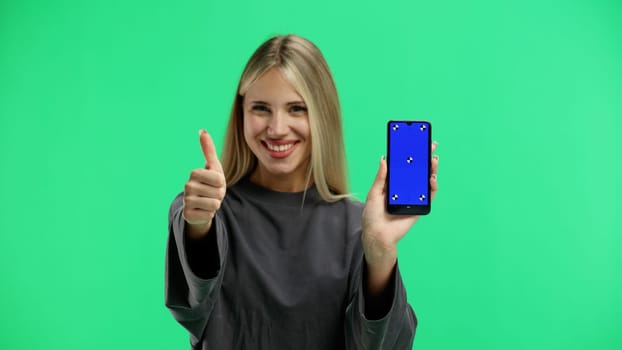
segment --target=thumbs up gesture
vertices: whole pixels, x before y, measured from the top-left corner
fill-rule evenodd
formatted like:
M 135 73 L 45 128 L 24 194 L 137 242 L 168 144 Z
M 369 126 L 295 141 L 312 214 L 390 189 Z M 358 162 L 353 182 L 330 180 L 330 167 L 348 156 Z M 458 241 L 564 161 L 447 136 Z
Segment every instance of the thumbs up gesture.
M 206 164 L 204 168 L 192 169 L 189 180 L 185 183 L 184 190 L 184 200 L 183 217 L 188 225 L 187 235 L 191 238 L 198 239 L 204 236 L 211 229 L 212 220 L 217 210 L 219 209 L 226 192 L 226 182 L 223 170 L 220 162 L 218 159 L 214 143 L 210 135 L 204 130 L 199 130 L 200 143 Z

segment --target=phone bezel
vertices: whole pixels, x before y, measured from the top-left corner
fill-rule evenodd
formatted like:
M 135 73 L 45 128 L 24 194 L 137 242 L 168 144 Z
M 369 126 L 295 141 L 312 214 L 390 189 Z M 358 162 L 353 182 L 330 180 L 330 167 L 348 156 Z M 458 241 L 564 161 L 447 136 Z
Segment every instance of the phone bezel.
M 428 194 L 431 194 L 431 187 L 429 179 L 431 175 L 431 155 L 432 125 L 429 121 L 419 120 L 391 120 L 387 122 L 387 153 L 386 157 L 387 165 L 386 191 L 385 200 L 387 213 L 397 215 L 428 215 L 431 211 L 431 197 L 427 205 L 407 204 L 396 205 L 390 204 L 389 197 L 390 190 L 389 186 L 390 172 L 390 150 L 391 144 L 390 140 L 391 136 L 391 124 L 394 123 L 424 123 L 429 127 L 428 150 L 428 159 L 427 178 Z

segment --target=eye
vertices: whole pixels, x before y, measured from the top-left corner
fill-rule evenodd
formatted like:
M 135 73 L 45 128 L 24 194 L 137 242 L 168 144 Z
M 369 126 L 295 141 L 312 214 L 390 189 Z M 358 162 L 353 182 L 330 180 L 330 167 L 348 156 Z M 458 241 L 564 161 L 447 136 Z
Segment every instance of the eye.
M 270 111 L 270 110 L 267 105 L 256 104 L 251 106 L 251 110 L 256 113 L 261 114 L 269 113 Z
M 290 113 L 297 115 L 304 114 L 308 111 L 307 110 L 306 106 L 302 105 L 294 105 L 290 107 Z

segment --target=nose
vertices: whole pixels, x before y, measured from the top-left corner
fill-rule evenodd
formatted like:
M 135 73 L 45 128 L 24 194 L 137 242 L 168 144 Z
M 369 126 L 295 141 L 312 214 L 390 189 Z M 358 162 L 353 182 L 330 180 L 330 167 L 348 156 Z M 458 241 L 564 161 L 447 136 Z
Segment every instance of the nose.
M 270 119 L 267 130 L 268 136 L 276 138 L 286 135 L 288 130 L 286 113 L 280 111 L 276 111 Z

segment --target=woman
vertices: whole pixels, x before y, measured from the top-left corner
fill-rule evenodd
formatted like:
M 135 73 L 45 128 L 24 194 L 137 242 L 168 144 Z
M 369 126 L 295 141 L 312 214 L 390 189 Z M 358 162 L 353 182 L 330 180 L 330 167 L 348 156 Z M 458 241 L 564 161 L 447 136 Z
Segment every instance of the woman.
M 312 43 L 298 36 L 288 35 L 271 38 L 260 46 L 249 60 L 240 81 L 229 121 L 221 163 L 210 135 L 204 129 L 199 133 L 206 164 L 205 168 L 193 170 L 183 192 L 176 197 L 170 208 L 166 274 L 166 304 L 176 319 L 190 332 L 192 348 L 199 349 L 406 349 L 411 347 L 417 322 L 406 295 L 397 264 L 397 244 L 418 218 L 388 215 L 384 207 L 386 162 L 381 158 L 379 169 L 364 206 L 348 197 L 340 109 L 334 82 L 322 54 Z M 436 191 L 437 156 L 432 162 L 432 196 Z

